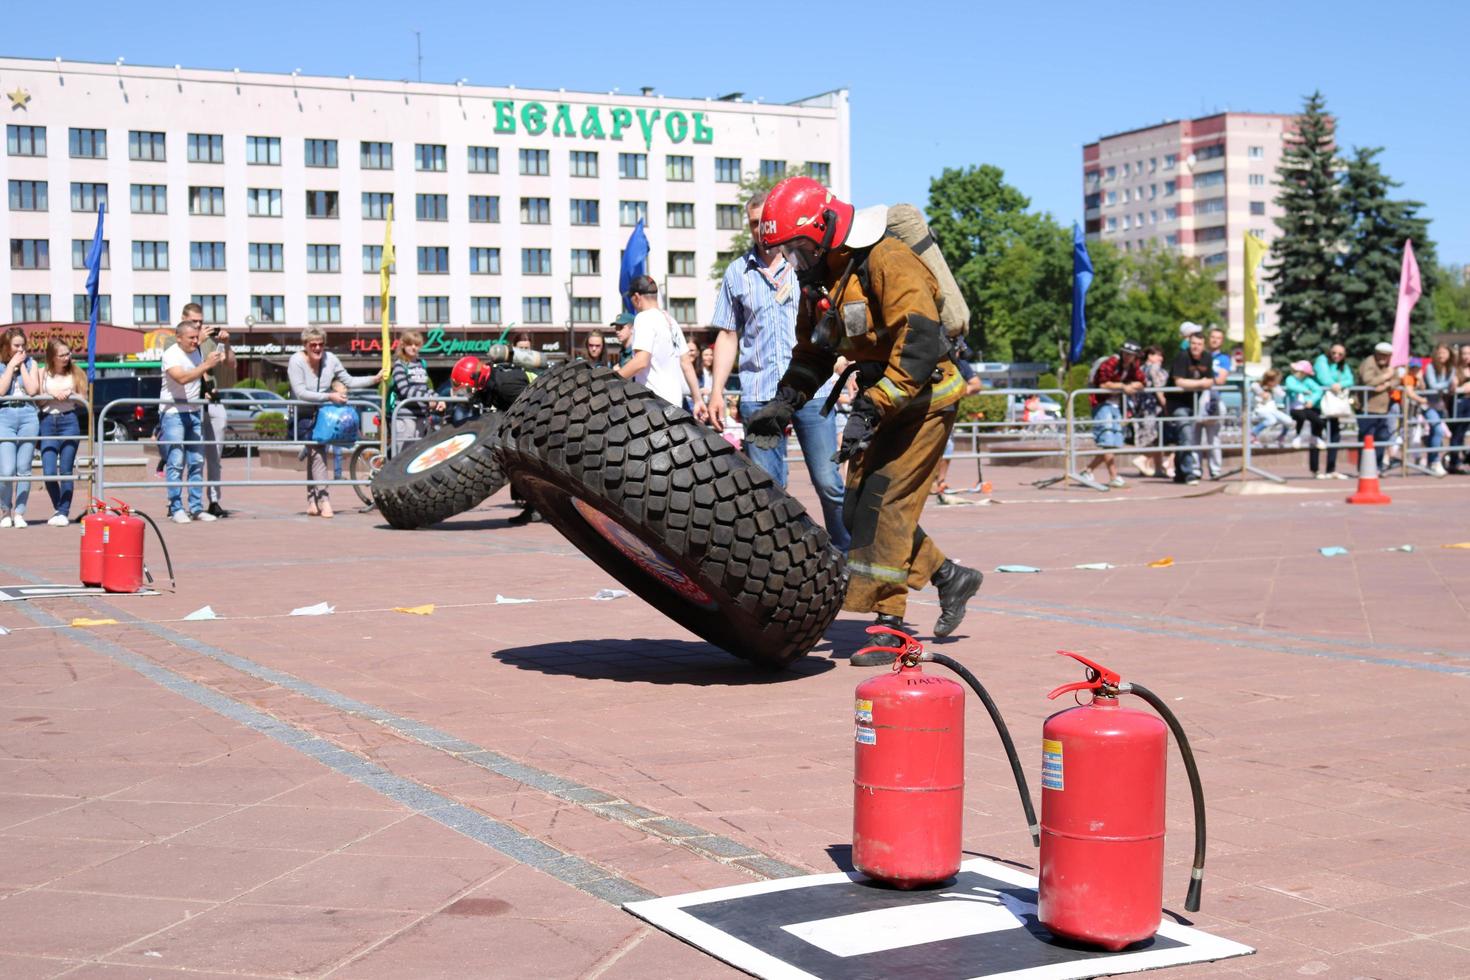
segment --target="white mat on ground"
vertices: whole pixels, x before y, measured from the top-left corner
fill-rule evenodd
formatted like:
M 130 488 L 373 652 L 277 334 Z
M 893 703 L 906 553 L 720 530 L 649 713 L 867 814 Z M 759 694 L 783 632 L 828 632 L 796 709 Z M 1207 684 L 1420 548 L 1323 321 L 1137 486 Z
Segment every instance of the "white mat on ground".
M 839 873 L 767 881 L 626 904 L 632 914 L 733 966 L 767 980 L 853 980 L 917 976 L 946 980 L 1067 980 L 1148 970 L 1251 954 L 1252 948 L 1165 920 L 1154 939 L 1117 953 L 1060 943 L 1037 921 L 1035 876 L 979 857 L 965 862 L 952 886 L 905 892 L 878 886 L 858 874 Z
M 99 586 L 88 586 L 65 584 L 40 584 L 38 585 L 22 585 L 0 586 L 0 601 L 18 601 L 53 598 L 97 596 L 118 597 L 126 595 L 160 595 L 157 591 L 146 588 L 136 593 L 109 593 Z

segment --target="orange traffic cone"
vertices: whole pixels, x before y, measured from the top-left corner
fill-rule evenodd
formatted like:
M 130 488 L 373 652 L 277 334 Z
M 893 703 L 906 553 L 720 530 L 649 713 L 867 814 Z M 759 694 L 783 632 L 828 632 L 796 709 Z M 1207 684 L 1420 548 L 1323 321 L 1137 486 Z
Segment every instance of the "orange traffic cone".
M 1385 505 L 1391 503 L 1391 498 L 1380 491 L 1374 438 L 1371 434 L 1365 437 L 1363 448 L 1360 453 L 1359 477 L 1357 491 L 1346 500 L 1350 504 Z

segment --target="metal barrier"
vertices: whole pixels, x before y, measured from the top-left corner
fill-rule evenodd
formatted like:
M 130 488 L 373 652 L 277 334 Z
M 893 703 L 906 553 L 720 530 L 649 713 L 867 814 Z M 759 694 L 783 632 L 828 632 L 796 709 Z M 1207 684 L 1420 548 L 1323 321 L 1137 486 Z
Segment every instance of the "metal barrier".
M 38 406 L 58 400 L 46 395 L 24 395 L 8 396 L 0 400 L 0 407 L 22 402 L 37 406 L 38 432 L 33 436 L 0 436 L 0 442 L 20 444 L 29 443 L 34 444 L 32 454 L 27 463 L 26 472 L 0 477 L 0 484 L 26 484 L 28 493 L 30 483 L 86 482 L 84 476 L 78 472 L 83 458 L 82 451 L 91 444 L 91 402 L 89 397 L 74 394 L 63 400 L 77 405 L 72 411 L 86 412 L 86 424 L 79 422 L 79 430 L 77 434 L 42 436 L 39 431 L 39 422 L 45 415 Z M 71 472 L 48 475 L 43 472 L 37 474 L 34 469 L 36 459 L 42 456 L 41 445 L 45 442 L 76 442 L 78 446 Z
M 402 448 L 396 444 L 396 432 L 398 422 L 406 405 L 421 404 L 449 406 L 447 405 L 473 405 L 475 400 L 469 397 L 455 395 L 441 396 L 431 395 L 400 399 L 396 401 L 386 434 L 387 455 L 390 458 Z M 435 431 L 431 427 L 430 432 Z

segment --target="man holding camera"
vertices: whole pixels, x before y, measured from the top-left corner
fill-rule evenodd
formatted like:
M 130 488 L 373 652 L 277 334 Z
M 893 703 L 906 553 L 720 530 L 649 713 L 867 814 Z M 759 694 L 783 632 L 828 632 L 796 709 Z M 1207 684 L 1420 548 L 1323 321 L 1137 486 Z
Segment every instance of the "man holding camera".
M 200 325 L 190 320 L 183 320 L 176 327 L 176 342 L 163 353 L 159 443 L 165 455 L 170 517 L 176 523 L 189 523 L 193 520 L 214 521 L 217 515 L 205 510 L 200 483 L 204 468 L 200 445 L 202 424 L 200 408 L 202 380 L 207 373 L 225 361 L 226 353 L 217 347 L 206 356 L 200 348 Z M 187 462 L 188 508 L 184 506 L 185 468 Z
M 235 379 L 236 356 L 229 345 L 229 331 L 222 327 L 204 324 L 202 306 L 196 303 L 189 303 L 183 309 L 183 321 L 199 328 L 201 337 L 199 350 L 205 360 L 210 360 L 215 351 L 223 351 L 223 356 L 200 378 L 200 396 L 206 404 L 202 410 L 202 436 L 205 441 L 203 452 L 206 480 L 210 483 L 205 492 L 209 502 L 206 513 L 216 518 L 228 517 L 228 512 L 220 505 L 221 489 L 217 483 L 222 479 L 222 451 L 227 425 L 227 413 L 218 396 L 219 389 L 232 387 Z

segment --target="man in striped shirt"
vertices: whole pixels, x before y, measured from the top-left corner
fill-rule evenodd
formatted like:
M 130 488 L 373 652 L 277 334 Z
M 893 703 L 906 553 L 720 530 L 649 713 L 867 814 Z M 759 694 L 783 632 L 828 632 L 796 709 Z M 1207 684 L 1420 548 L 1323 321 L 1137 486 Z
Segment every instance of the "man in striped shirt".
M 747 217 L 753 240 L 752 249 L 729 264 L 719 290 L 712 322 L 718 329 L 709 403 L 712 425 L 721 430 L 724 418 L 723 389 L 738 359 L 741 390 L 740 413 L 747 420 L 777 393 L 778 385 L 790 362 L 793 349 L 799 292 L 795 272 L 777 250 L 765 250 L 759 246 L 758 224 L 766 195 L 762 193 L 747 203 Z M 834 457 L 838 445 L 835 418 L 821 416 L 821 408 L 832 383 L 831 378 L 791 419 L 823 511 L 824 522 L 834 547 L 846 553 L 851 539 L 842 519 L 844 488 Z M 746 444 L 746 455 L 784 487 L 787 483 L 786 442 L 784 436 L 774 448 L 763 449 Z

